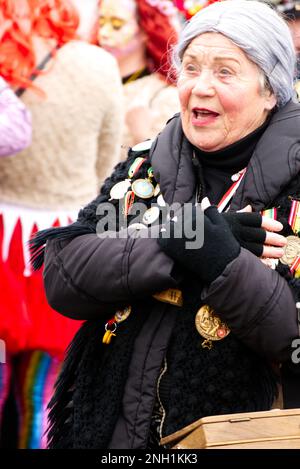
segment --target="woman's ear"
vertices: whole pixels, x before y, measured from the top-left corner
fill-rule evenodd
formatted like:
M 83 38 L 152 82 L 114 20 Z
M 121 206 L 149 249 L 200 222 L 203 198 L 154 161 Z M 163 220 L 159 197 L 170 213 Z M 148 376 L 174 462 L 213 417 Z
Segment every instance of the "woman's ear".
M 277 100 L 274 94 L 274 93 L 269 90 L 266 91 L 266 97 L 265 95 L 266 101 L 266 110 L 270 111 L 276 106 L 277 102 Z

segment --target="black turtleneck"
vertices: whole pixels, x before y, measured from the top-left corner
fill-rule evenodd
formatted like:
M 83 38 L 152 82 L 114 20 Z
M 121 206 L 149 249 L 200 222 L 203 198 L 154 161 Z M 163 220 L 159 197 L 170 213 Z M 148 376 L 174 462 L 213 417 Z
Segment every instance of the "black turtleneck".
M 247 166 L 257 143 L 268 125 L 269 118 L 265 123 L 247 136 L 236 142 L 220 150 L 213 152 L 206 152 L 194 147 L 196 157 L 201 165 L 203 177 L 201 182 L 204 187 L 203 196 L 207 196 L 212 204 L 218 204 L 222 197 L 233 183 L 231 176 Z

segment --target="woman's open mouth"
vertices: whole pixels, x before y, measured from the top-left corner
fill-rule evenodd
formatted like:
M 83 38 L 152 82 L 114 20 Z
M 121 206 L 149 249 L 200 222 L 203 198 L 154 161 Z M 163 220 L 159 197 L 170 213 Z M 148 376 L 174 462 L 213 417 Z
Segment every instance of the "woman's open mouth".
M 212 123 L 216 120 L 219 115 L 220 114 L 214 111 L 206 108 L 200 108 L 196 107 L 192 109 L 192 125 L 199 126 L 203 126 L 208 125 Z

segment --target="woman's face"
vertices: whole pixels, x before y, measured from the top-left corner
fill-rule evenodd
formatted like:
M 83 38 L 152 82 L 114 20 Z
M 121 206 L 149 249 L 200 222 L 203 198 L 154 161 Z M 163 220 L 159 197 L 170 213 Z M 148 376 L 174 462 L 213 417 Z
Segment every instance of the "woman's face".
M 268 92 L 262 90 L 260 73 L 256 64 L 249 60 L 243 51 L 224 36 L 218 33 L 205 33 L 195 38 L 189 45 L 184 54 L 178 84 L 183 129 L 186 136 L 193 145 L 205 151 L 215 151 L 223 148 L 237 141 L 250 133 L 263 124 L 269 112 L 276 103 L 275 97 Z
M 134 50 L 140 37 L 140 29 L 137 21 L 136 12 L 136 6 L 133 0 L 102 0 L 100 3 L 99 28 L 98 33 L 98 41 L 101 46 L 116 56 L 126 55 Z

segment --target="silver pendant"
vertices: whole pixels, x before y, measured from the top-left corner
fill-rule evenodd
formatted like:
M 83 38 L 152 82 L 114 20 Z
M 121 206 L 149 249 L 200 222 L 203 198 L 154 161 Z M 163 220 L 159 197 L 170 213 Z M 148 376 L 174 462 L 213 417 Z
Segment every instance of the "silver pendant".
M 116 200 L 121 199 L 124 197 L 128 190 L 131 184 L 131 183 L 129 179 L 124 179 L 126 180 L 117 183 L 111 188 L 110 193 L 110 200 Z
M 162 207 L 165 207 L 166 205 L 166 203 L 164 199 L 162 194 L 160 194 L 157 199 L 157 204 Z
M 136 152 L 143 151 L 151 150 L 150 149 L 154 140 L 153 139 L 149 139 L 139 143 L 132 147 L 132 150 Z
M 159 218 L 160 210 L 158 207 L 155 206 L 150 208 L 144 213 L 142 221 L 146 224 L 149 225 L 151 224 Z

